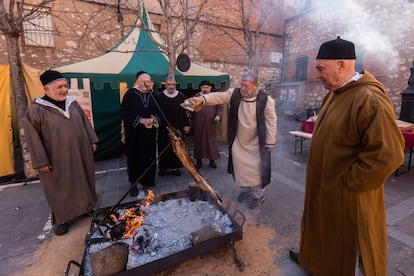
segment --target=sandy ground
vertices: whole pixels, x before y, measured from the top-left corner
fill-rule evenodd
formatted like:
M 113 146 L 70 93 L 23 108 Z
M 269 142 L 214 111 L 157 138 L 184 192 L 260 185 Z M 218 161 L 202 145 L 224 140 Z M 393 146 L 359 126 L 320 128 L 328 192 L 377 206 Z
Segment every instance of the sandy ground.
M 273 250 L 269 248 L 270 241 L 274 239 L 275 235 L 273 230 L 269 228 L 257 225 L 254 223 L 247 221 L 243 228 L 243 239 L 235 243 L 236 250 L 239 257 L 245 264 L 244 271 L 241 272 L 235 264 L 233 260 L 232 247 L 228 247 L 216 250 L 211 253 L 185 262 L 173 269 L 161 273 L 157 276 L 177 275 L 190 276 L 236 275 L 280 275 L 278 268 L 273 263 L 273 258 L 276 254 Z
M 65 270 L 67 265 L 70 260 L 74 260 L 80 263 L 83 255 L 85 246 L 84 247 L 85 235 L 89 229 L 91 221 L 90 218 L 82 217 L 74 222 L 70 227 L 70 231 L 64 236 L 57 236 L 53 234 L 49 234 L 50 238 L 43 243 L 36 252 L 32 259 L 32 262 L 28 267 L 27 264 L 21 266 L 26 268 L 21 271 L 16 272 L 13 276 L 27 276 L 40 275 L 49 276 L 64 275 Z M 79 271 L 75 266 L 68 275 L 78 275 Z
M 273 263 L 273 259 L 277 252 L 270 248 L 271 241 L 275 239 L 275 232 L 269 227 L 261 226 L 247 219 L 243 227 L 243 239 L 234 243 L 238 256 L 243 262 L 245 266 L 244 271 L 240 271 L 238 267 L 234 264 L 232 249 L 230 245 L 216 250 L 210 253 L 182 263 L 176 267 L 161 272 L 156 275 L 160 276 L 173 275 L 204 275 L 202 276 L 213 275 L 278 275 L 278 269 Z M 38 275 L 49 276 L 64 275 L 65 270 L 67 265 L 70 260 L 74 260 L 80 263 L 84 252 L 84 244 L 85 234 L 89 231 L 90 222 L 90 218 L 82 217 L 70 226 L 70 231 L 65 236 L 57 236 L 50 233 L 50 238 L 45 241 L 36 252 L 30 265 L 24 264 L 24 269 L 15 273 L 15 276 L 27 276 Z M 78 275 L 79 270 L 76 266 L 72 265 L 68 275 Z

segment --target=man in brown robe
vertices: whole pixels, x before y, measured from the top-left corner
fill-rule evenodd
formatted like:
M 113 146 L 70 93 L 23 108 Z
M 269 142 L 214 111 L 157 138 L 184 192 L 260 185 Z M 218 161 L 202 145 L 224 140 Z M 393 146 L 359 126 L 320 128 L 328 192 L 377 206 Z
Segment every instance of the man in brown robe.
M 194 112 L 192 126 L 194 138 L 194 157 L 196 160 L 198 170 L 202 167 L 202 159 L 206 158 L 210 160 L 209 167 L 217 168 L 215 161 L 219 158 L 219 154 L 217 140 L 217 124 L 221 119 L 223 115 L 223 105 L 207 105 L 198 112 Z M 196 97 L 210 93 L 212 88 L 210 82 L 205 80 L 200 83 L 200 92 L 195 95 Z
M 96 149 L 98 139 L 92 126 L 83 110 L 73 97 L 67 96 L 68 92 L 67 81 L 59 72 L 48 70 L 40 76 L 41 81 L 44 86 L 45 96 L 36 99 L 28 109 L 24 123 L 25 134 L 31 156 L 33 168 L 37 169 L 47 202 L 51 211 L 55 234 L 62 235 L 68 232 L 68 222 L 73 219 L 93 210 L 98 197 L 95 191 L 95 177 L 93 153 Z
M 387 275 L 387 239 L 384 197 L 384 182 L 403 162 L 404 141 L 397 125 L 392 103 L 387 96 L 385 87 L 368 72 L 355 72 L 355 54 L 354 43 L 338 38 L 321 44 L 316 60 L 316 77 L 322 81 L 324 88 L 329 90 L 323 101 L 314 130 L 308 158 L 304 205 L 301 228 L 300 254 L 290 251 L 290 256 L 295 260 L 307 271 L 314 275 Z

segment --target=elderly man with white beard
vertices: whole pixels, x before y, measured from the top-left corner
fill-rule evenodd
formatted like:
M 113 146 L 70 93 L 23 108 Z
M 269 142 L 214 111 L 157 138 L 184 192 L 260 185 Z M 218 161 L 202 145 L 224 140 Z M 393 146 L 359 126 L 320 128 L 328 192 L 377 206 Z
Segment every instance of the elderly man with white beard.
M 230 89 L 224 92 L 219 92 L 204 94 L 199 97 L 191 97 L 187 102 L 194 103 L 196 111 L 201 105 L 208 105 L 229 104 L 228 115 L 228 139 L 229 149 L 228 172 L 232 174 L 236 183 L 240 186 L 241 192 L 238 198 L 239 202 L 246 201 L 251 209 L 259 207 L 265 199 L 265 187 L 271 182 L 271 150 L 276 143 L 276 129 L 277 123 L 276 119 L 275 102 L 273 98 L 263 91 L 258 89 L 257 76 L 253 71 L 247 70 L 241 77 L 241 84 L 240 88 Z

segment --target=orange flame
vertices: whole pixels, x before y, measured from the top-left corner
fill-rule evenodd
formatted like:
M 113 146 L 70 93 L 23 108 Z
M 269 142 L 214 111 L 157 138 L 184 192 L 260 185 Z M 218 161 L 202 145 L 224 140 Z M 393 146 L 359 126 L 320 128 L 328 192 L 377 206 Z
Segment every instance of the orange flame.
M 147 196 L 141 201 L 141 206 L 146 207 L 152 203 L 155 197 L 153 192 L 152 190 L 148 190 Z
M 134 230 L 140 227 L 142 224 L 144 217 L 144 213 L 142 210 L 148 206 L 152 203 L 155 197 L 153 191 L 148 189 L 147 196 L 141 200 L 141 205 L 132 207 L 125 212 L 119 219 L 113 214 L 111 214 L 111 217 L 114 222 L 118 223 L 124 221 L 125 221 L 126 224 L 125 229 L 126 227 L 125 232 L 122 237 L 123 238 L 133 238 L 134 234 Z M 140 208 L 140 210 L 138 214 L 137 213 L 137 209 Z
M 126 231 L 125 232 L 122 238 L 133 238 L 134 234 L 134 230 L 140 227 L 142 223 L 144 215 L 141 211 L 140 215 L 142 216 L 134 218 L 133 218 L 127 221 Z

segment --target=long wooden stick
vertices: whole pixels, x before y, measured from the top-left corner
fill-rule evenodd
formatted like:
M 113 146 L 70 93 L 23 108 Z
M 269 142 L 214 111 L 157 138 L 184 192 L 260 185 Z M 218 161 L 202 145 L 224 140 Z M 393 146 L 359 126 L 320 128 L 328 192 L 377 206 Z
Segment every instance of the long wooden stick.
M 174 153 L 175 153 L 182 163 L 183 165 L 194 179 L 201 189 L 202 189 L 209 193 L 217 203 L 221 204 L 222 200 L 221 199 L 208 182 L 198 171 L 187 151 L 185 144 L 182 138 L 177 134 L 175 130 L 167 126 L 168 134 L 170 138 Z

